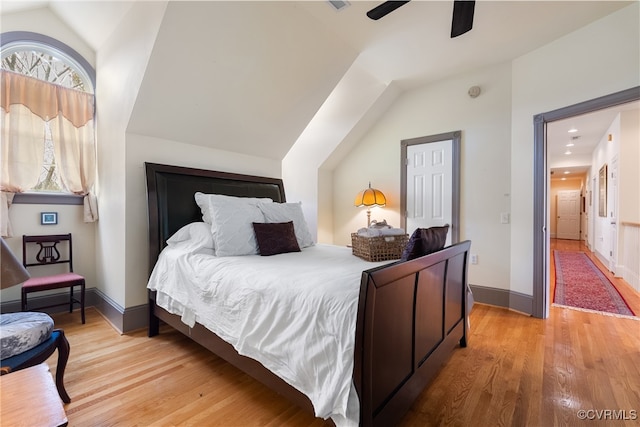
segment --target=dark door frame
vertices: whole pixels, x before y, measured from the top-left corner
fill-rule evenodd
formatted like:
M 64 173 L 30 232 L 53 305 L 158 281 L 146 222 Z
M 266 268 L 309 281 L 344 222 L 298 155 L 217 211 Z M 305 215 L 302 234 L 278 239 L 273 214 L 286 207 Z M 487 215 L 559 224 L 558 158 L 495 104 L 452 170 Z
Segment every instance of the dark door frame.
M 548 297 L 549 287 L 547 282 L 548 250 L 547 208 L 548 210 L 547 189 L 548 178 L 547 173 L 547 152 L 546 135 L 547 123 L 635 101 L 640 100 L 640 86 L 632 88 L 534 116 L 534 177 L 533 200 L 534 209 L 533 232 L 533 289 L 532 316 L 539 318 L 547 318 L 549 314 L 549 302 Z

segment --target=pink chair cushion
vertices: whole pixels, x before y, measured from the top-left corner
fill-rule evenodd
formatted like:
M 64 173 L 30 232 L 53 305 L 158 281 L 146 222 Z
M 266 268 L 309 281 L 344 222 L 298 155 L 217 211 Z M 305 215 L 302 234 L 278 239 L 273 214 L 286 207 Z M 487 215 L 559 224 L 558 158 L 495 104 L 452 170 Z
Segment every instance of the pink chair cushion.
M 65 273 L 48 276 L 40 277 L 33 277 L 24 282 L 22 286 L 24 288 L 37 287 L 50 285 L 64 283 L 78 282 L 84 280 L 84 277 L 75 273 L 69 272 L 70 273 Z

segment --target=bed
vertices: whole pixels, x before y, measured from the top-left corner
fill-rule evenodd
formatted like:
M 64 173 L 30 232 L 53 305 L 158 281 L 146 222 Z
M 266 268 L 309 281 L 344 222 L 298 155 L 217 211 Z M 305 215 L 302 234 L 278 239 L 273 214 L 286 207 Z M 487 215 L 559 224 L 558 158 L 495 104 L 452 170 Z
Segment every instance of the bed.
M 352 388 L 350 398 L 356 397 L 356 416 L 343 419 L 339 416 L 330 418 L 337 425 L 390 426 L 398 422 L 456 347 L 466 347 L 468 332 L 467 299 L 467 264 L 470 242 L 465 241 L 428 255 L 407 262 L 369 263 L 356 276 L 354 305 L 353 358 L 350 362 Z M 194 200 L 194 194 L 200 193 L 252 198 L 268 198 L 279 204 L 286 202 L 283 184 L 280 179 L 261 177 L 150 163 L 146 163 L 150 266 L 150 277 L 169 238 L 188 224 L 202 221 L 202 211 Z M 309 396 L 255 359 L 242 355 L 236 342 L 231 344 L 194 319 L 204 319 L 184 315 L 159 301 L 164 291 L 149 290 L 149 337 L 158 335 L 161 320 L 311 413 L 319 414 Z M 304 253 L 324 250 L 319 246 Z M 246 262 L 239 257 L 231 257 L 234 261 Z

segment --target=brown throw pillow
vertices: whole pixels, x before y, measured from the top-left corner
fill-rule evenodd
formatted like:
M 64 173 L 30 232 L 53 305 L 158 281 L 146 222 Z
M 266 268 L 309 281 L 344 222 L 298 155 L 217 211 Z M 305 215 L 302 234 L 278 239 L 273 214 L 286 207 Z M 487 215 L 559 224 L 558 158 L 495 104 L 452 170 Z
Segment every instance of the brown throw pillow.
M 449 227 L 447 223 L 446 225 L 440 227 L 418 228 L 412 234 L 401 256 L 401 261 L 408 261 L 435 252 L 444 248 Z
M 300 248 L 298 244 L 293 225 L 293 221 L 281 223 L 253 223 L 254 230 L 259 249 L 260 255 L 265 256 L 291 252 L 300 252 Z

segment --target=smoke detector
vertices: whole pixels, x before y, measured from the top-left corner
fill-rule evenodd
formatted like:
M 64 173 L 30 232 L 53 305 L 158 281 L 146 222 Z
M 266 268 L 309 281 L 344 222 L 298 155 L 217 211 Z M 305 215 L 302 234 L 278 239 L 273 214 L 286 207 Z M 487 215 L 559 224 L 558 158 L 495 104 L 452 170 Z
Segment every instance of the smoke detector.
M 337 11 L 339 11 L 349 6 L 351 4 L 347 1 L 337 0 L 327 0 L 327 4 L 328 3 Z
M 475 98 L 479 96 L 481 92 L 481 88 L 478 86 L 473 86 L 469 88 L 468 93 L 468 94 L 471 98 Z

